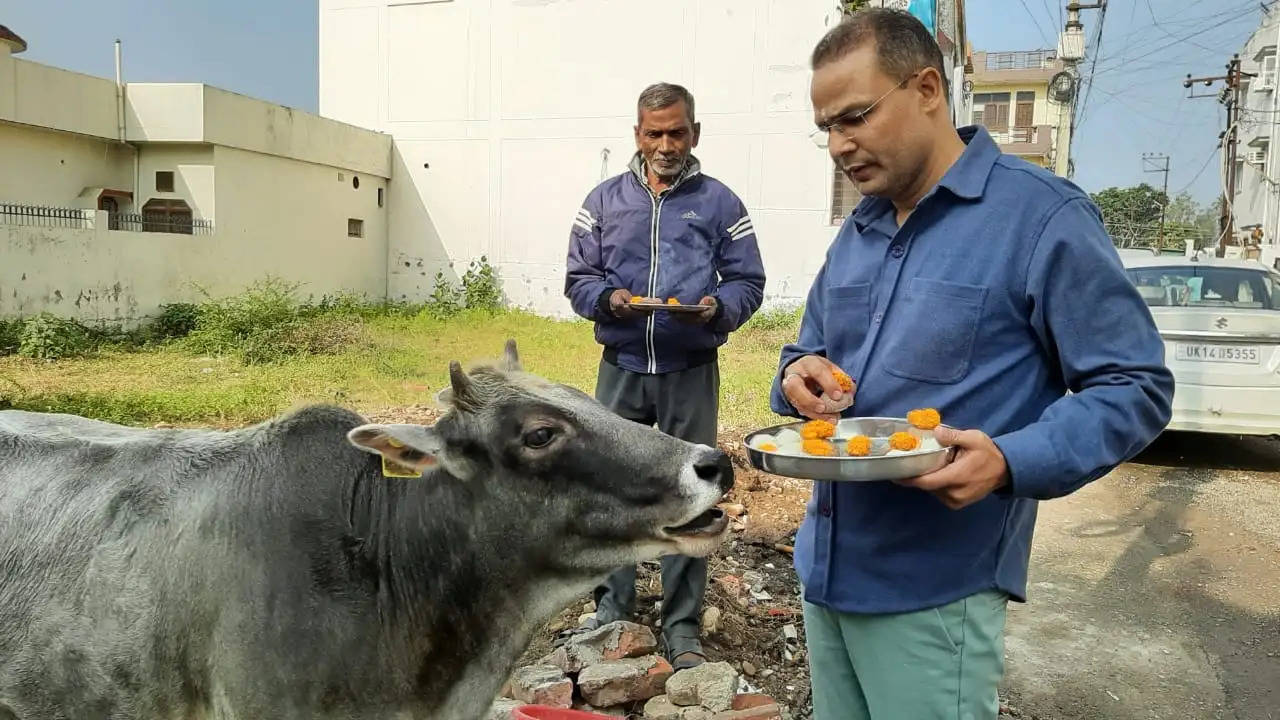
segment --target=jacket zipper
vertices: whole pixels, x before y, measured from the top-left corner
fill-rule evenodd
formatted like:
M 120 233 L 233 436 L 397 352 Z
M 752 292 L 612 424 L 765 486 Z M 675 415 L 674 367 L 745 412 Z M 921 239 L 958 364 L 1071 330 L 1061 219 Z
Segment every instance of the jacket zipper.
M 649 285 L 647 291 L 648 296 L 653 297 L 656 293 L 656 284 L 658 269 L 660 212 L 665 196 L 656 198 L 653 192 L 649 190 L 652 208 L 651 229 L 651 255 Z M 649 374 L 655 374 L 657 366 L 656 357 L 655 329 L 656 325 L 656 314 L 651 312 L 646 322 L 646 348 L 648 355 L 648 370 Z

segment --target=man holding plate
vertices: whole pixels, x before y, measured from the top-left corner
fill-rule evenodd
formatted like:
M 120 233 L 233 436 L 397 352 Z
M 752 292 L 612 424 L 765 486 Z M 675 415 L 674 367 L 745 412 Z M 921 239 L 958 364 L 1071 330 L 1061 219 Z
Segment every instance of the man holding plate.
M 569 245 L 565 292 L 577 314 L 594 321 L 596 338 L 604 347 L 597 378 L 596 399 L 619 414 L 684 440 L 716 446 L 719 387 L 718 350 L 730 333 L 748 321 L 762 303 L 765 276 L 751 219 L 740 199 L 722 183 L 704 174 L 692 153 L 700 135 L 692 95 L 682 86 L 660 83 L 645 89 L 639 97 L 635 130 L 637 151 L 627 172 L 603 182 L 590 192 L 573 222 Z M 700 639 L 700 616 L 707 578 L 706 560 L 672 555 L 662 559 L 663 637 L 669 659 L 677 670 L 704 662 Z M 636 570 L 632 567 L 619 569 L 596 593 L 596 619 L 580 630 L 631 618 L 634 611 Z
M 1067 495 L 1139 453 L 1169 422 L 1173 382 L 1151 314 L 1129 279 L 1089 197 L 1067 180 L 1002 152 L 983 127 L 954 128 L 942 54 L 921 21 L 904 12 L 874 8 L 854 13 L 826 35 L 813 50 L 812 98 L 819 142 L 865 197 L 834 239 L 810 292 L 797 341 L 783 349 L 771 403 L 776 413 L 834 421 L 832 411 L 854 398 L 844 416 L 903 418 L 915 408 L 936 408 L 942 415 L 937 441 L 956 450 L 952 463 L 922 477 L 894 482 L 817 482 L 796 544 L 795 565 L 802 583 L 816 720 L 965 718 L 995 720 L 1003 668 L 1005 611 L 1008 600 L 1025 601 L 1029 555 L 1038 501 Z M 855 380 L 849 393 L 840 389 L 833 369 L 841 369 Z

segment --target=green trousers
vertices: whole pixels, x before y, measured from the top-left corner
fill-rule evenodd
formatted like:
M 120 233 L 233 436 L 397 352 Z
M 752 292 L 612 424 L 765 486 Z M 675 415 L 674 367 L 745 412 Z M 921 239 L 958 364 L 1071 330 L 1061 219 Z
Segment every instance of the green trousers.
M 996 720 L 998 713 L 998 687 L 1004 671 L 1004 635 L 1007 595 L 1000 592 L 983 592 L 937 608 L 903 614 L 861 615 L 837 612 L 805 603 L 805 622 L 813 694 L 814 720 Z

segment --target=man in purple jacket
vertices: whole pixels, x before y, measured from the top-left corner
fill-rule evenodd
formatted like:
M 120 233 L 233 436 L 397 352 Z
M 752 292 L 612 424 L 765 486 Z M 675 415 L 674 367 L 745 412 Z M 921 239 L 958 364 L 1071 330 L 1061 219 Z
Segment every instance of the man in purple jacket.
M 722 183 L 702 173 L 698 160 L 690 153 L 699 140 L 700 126 L 695 121 L 693 96 L 683 87 L 660 82 L 640 94 L 635 134 L 638 150 L 627 172 L 605 181 L 590 192 L 574 220 L 569 243 L 565 292 L 576 313 L 595 322 L 595 337 L 604 347 L 596 388 L 597 399 L 621 415 L 685 440 L 712 446 L 716 445 L 719 384 L 718 347 L 761 306 L 765 276 L 751 220 L 741 200 Z M 663 634 L 668 657 L 677 670 L 703 663 L 699 622 L 706 581 L 706 560 L 677 556 L 663 557 Z M 631 617 L 634 611 L 636 571 L 633 567 L 619 569 L 596 593 L 597 616 L 583 630 Z M 687 314 L 638 309 L 630 304 L 634 294 L 706 307 L 702 312 Z

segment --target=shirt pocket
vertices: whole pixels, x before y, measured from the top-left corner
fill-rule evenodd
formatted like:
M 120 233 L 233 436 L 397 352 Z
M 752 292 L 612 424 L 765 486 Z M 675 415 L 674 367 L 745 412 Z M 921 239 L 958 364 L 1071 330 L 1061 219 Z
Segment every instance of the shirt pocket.
M 846 366 L 853 362 L 853 357 L 860 349 L 866 339 L 870 322 L 870 282 L 830 287 L 827 291 L 827 301 L 822 320 L 827 359 L 839 365 Z
M 916 277 L 910 281 L 907 294 L 890 310 L 894 316 L 885 350 L 886 372 L 901 378 L 935 384 L 951 384 L 961 381 L 969 372 L 979 325 L 987 292 L 986 287 Z

